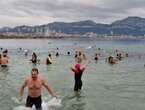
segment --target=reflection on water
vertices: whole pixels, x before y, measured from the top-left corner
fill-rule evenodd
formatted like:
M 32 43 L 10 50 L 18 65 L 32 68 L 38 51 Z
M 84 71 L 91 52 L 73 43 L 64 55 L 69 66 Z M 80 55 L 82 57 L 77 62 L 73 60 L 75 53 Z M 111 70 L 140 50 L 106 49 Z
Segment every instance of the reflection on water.
M 9 67 L 0 67 L 0 80 L 4 80 L 9 73 Z
M 72 93 L 69 97 L 69 95 L 64 97 L 63 100 L 63 105 L 64 105 L 62 109 L 66 110 L 70 109 L 68 110 L 84 110 L 85 108 L 86 103 L 85 102 L 85 96 L 82 96 L 85 94 L 81 93 Z
M 145 106 L 145 72 L 144 74 L 145 68 L 144 69 L 145 59 L 145 42 L 143 41 L 136 42 L 132 41 L 100 41 L 80 39 L 54 40 L 24 40 L 0 40 L 0 47 L 8 48 L 9 52 L 9 66 L 6 68 L 0 68 L 0 110 L 13 110 L 14 107 L 19 105 L 13 101 L 11 97 L 17 97 L 19 88 L 23 81 L 30 73 L 32 67 L 37 67 L 39 70 L 39 72 L 53 88 L 60 96 L 62 100 L 62 106 L 61 110 L 144 110 Z M 86 57 L 92 62 L 88 67 L 84 73 L 82 78 L 83 82 L 83 88 L 80 94 L 75 94 L 73 91 L 74 81 L 74 77 L 70 70 L 70 68 L 75 61 L 74 59 L 75 49 L 77 47 L 82 47 L 84 52 L 86 53 Z M 112 54 L 116 49 L 129 53 L 129 57 L 122 60 L 115 65 L 108 65 L 105 60 L 107 56 Z M 30 62 L 32 52 L 36 52 L 40 61 L 38 64 L 34 65 Z M 96 63 L 94 60 L 94 54 L 99 47 L 102 54 L 100 59 Z M 53 53 L 52 54 L 53 63 L 50 65 L 45 65 L 45 60 L 47 57 L 49 52 Z M 42 97 L 47 101 L 51 99 L 50 96 L 44 88 Z M 55 57 L 55 49 L 59 46 L 59 52 L 61 53 L 59 57 Z M 26 49 L 30 50 L 26 57 L 24 51 Z M 71 53 L 71 56 L 66 56 L 68 49 Z M 26 89 L 24 99 L 26 98 L 27 91 Z M 22 47 L 21 51 L 17 50 Z

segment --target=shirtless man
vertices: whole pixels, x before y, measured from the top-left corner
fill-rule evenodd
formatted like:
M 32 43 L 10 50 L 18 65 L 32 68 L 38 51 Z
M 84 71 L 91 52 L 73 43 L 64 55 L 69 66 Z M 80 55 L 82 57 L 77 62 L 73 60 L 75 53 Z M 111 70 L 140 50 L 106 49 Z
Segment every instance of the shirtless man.
M 8 62 L 8 58 L 4 53 L 3 56 L 1 58 L 1 67 L 7 67 Z
M 42 102 L 41 95 L 42 86 L 44 86 L 52 96 L 57 98 L 56 94 L 52 91 L 51 87 L 47 84 L 41 76 L 40 76 L 37 68 L 33 68 L 31 72 L 31 75 L 27 78 L 26 79 L 22 85 L 20 89 L 19 96 L 19 100 L 21 100 L 23 96 L 24 92 L 24 88 L 27 87 L 28 87 L 28 96 L 26 102 L 26 107 L 32 107 L 34 104 L 37 110 L 41 110 L 42 107 L 41 106 Z

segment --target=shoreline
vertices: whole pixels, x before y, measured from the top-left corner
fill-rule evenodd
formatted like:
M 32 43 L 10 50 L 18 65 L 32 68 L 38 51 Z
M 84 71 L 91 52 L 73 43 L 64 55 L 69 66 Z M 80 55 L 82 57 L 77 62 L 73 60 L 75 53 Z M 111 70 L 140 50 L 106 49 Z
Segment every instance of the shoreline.
M 30 36 L 8 36 L 0 35 L 0 39 L 88 39 L 103 40 L 109 40 L 107 41 L 111 40 L 109 41 L 114 40 L 145 40 L 145 38 L 138 38 L 133 37 L 131 38 L 129 37 L 121 38 L 118 37 L 114 38 L 115 37 L 111 38 L 109 36 L 104 38 L 105 37 L 99 38 L 101 37 L 97 38 L 99 37 L 88 37 L 74 36 L 32 36 L 34 37 Z

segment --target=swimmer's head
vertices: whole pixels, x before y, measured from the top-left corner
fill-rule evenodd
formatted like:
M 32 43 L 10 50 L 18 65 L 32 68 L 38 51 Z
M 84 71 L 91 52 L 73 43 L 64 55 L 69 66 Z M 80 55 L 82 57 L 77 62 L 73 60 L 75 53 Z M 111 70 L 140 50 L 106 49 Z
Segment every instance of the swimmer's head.
M 31 76 L 33 80 L 36 80 L 38 76 L 39 73 L 37 68 L 33 68 L 31 72 Z
M 49 52 L 48 56 L 51 57 L 51 54 Z
M 80 70 L 80 64 L 77 63 L 75 66 L 75 69 Z

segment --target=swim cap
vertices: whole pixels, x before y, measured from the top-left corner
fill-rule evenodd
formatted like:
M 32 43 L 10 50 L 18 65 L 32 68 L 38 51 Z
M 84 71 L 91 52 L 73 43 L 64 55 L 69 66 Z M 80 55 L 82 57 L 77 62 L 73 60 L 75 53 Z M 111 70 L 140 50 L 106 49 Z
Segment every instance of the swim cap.
M 76 70 L 80 69 L 80 64 L 76 64 L 75 67 L 75 69 L 78 69 Z

